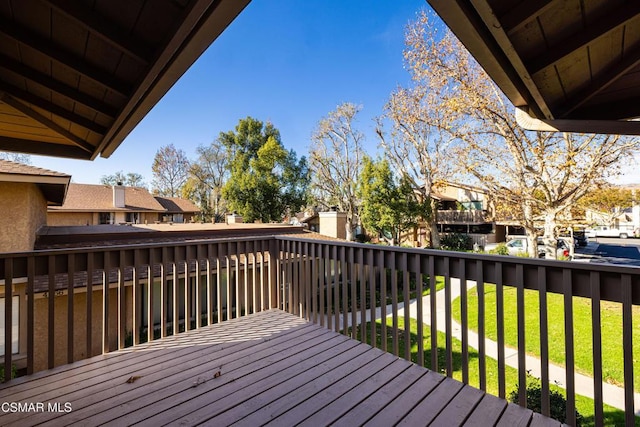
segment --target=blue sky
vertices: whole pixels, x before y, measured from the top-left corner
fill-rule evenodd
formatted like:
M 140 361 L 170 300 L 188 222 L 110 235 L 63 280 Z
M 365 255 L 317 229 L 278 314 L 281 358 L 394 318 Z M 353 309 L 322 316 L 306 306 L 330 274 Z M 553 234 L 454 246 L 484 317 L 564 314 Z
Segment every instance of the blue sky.
M 284 147 L 295 150 L 299 156 L 308 154 L 311 133 L 319 120 L 339 104 L 346 101 L 363 105 L 357 126 L 367 135 L 368 152 L 375 155 L 378 143 L 373 134 L 373 118 L 380 115 L 391 90 L 408 82 L 409 76 L 403 67 L 402 54 L 405 25 L 427 4 L 422 0 L 254 0 L 187 72 L 126 139 L 109 159 L 98 158 L 94 162 L 35 156 L 30 157 L 33 165 L 71 174 L 75 183 L 99 183 L 101 176 L 121 171 L 141 173 L 148 184 L 152 181 L 151 164 L 157 148 L 172 143 L 186 152 L 189 158 L 194 159 L 196 146 L 209 144 L 220 132 L 233 129 L 240 119 L 249 116 L 265 121 L 270 121 L 280 130 Z

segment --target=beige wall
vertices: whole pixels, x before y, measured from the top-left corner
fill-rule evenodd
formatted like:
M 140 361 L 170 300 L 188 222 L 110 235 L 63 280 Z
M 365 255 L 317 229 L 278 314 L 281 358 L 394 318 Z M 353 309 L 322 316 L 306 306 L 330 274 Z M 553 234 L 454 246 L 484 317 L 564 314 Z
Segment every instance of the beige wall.
M 90 356 L 102 354 L 102 290 L 94 291 L 92 297 L 92 354 L 87 356 L 86 341 L 87 318 L 86 303 L 87 292 L 83 289 L 76 289 L 74 293 L 74 317 L 73 322 L 74 360 L 80 360 Z M 48 314 L 49 300 L 47 294 L 38 294 L 34 302 L 34 311 L 36 315 L 34 321 L 34 371 L 48 369 Z M 55 366 L 67 364 L 68 322 L 68 301 L 65 290 L 64 295 L 59 291 L 54 301 L 54 356 Z M 117 349 L 117 289 L 110 289 L 109 317 L 109 341 L 111 349 Z M 131 287 L 127 287 L 126 309 L 127 313 L 126 317 L 127 321 L 126 331 L 131 331 Z
M 47 215 L 47 225 L 52 226 L 68 226 L 91 225 L 95 224 L 97 220 L 97 216 L 90 212 L 60 212 L 50 211 Z
M 47 202 L 36 184 L 0 182 L 0 252 L 28 251 L 33 250 L 37 231 L 41 226 L 46 225 Z

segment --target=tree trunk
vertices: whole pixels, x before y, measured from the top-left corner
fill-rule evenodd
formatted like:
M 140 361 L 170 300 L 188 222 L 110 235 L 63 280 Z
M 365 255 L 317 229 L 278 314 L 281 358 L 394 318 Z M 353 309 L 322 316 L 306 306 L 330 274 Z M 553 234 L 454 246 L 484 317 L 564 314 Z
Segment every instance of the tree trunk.
M 354 235 L 353 218 L 349 215 L 346 216 L 345 231 L 346 231 L 345 235 L 345 239 L 349 241 L 354 241 Z
M 533 223 L 533 221 L 529 219 L 533 217 L 531 205 L 525 202 L 523 206 L 524 227 L 527 238 L 527 243 L 528 253 L 529 257 L 534 258 L 538 258 L 537 237 L 537 232 Z
M 556 221 L 557 216 L 558 212 L 554 210 L 549 210 L 544 213 L 544 233 L 545 257 L 547 259 L 556 259 L 557 250 Z

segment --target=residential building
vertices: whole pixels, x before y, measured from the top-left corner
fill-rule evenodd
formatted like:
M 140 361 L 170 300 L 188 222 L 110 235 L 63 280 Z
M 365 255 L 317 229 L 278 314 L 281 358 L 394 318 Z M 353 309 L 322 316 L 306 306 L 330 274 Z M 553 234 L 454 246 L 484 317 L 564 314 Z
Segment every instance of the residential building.
M 192 222 L 199 220 L 198 215 L 200 209 L 194 203 L 189 200 L 177 197 L 165 197 L 155 196 L 155 198 L 165 210 L 161 215 L 160 221 L 165 222 L 183 223 Z
M 47 216 L 47 225 L 54 226 L 93 225 L 110 224 L 146 224 L 160 222 L 175 222 L 179 223 L 193 220 L 199 209 L 190 201 L 178 198 L 153 197 L 145 188 L 135 187 L 83 184 L 70 183 L 66 198 L 62 206 L 53 206 L 48 209 Z

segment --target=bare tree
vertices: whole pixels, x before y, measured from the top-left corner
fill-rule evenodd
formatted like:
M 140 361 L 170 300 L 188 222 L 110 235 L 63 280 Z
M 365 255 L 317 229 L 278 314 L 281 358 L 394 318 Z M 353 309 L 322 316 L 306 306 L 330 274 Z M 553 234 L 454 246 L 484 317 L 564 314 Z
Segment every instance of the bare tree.
M 157 151 L 152 165 L 153 179 L 152 185 L 154 193 L 162 196 L 175 197 L 180 195 L 181 189 L 188 179 L 190 164 L 183 149 L 176 149 L 174 145 L 170 145 L 162 147 Z
M 0 151 L 0 160 L 6 160 L 18 163 L 26 164 L 30 164 L 30 155 L 21 153 L 2 151 Z
M 312 148 L 310 154 L 310 170 L 312 174 L 312 192 L 319 202 L 327 206 L 336 206 L 341 211 L 346 213 L 346 240 L 353 240 L 358 208 L 358 199 L 356 193 L 357 180 L 362 168 L 364 152 L 362 146 L 364 135 L 353 127 L 353 123 L 361 107 L 351 103 L 343 103 L 319 122 L 315 131 L 312 136 Z
M 225 213 L 226 205 L 222 197 L 222 189 L 229 175 L 229 154 L 225 146 L 217 140 L 206 146 L 198 146 L 197 150 L 198 156 L 197 160 L 191 164 L 190 173 L 191 177 L 195 182 L 194 188 L 201 189 L 207 201 L 207 207 L 216 220 L 220 220 Z
M 146 185 L 144 181 L 144 178 L 141 174 L 133 172 L 129 172 L 125 174 L 122 170 L 110 175 L 103 175 L 100 180 L 101 184 L 108 185 L 116 185 L 119 183 L 122 185 L 133 187 L 139 187 L 146 188 Z
M 399 87 L 391 95 L 386 105 L 384 115 L 378 119 L 377 132 L 386 155 L 391 163 L 414 187 L 423 201 L 429 201 L 430 208 L 422 219 L 427 230 L 427 239 L 426 246 L 438 248 L 440 244 L 437 226 L 437 213 L 438 203 L 434 195 L 439 187 L 452 178 L 454 170 L 452 160 L 454 139 L 439 130 L 447 107 L 446 93 L 449 88 L 446 76 L 424 72 L 424 68 L 429 66 L 424 56 L 443 55 L 450 55 L 446 45 L 430 46 L 424 41 L 432 35 L 427 33 L 430 29 L 423 25 L 421 14 L 418 21 L 408 26 L 405 36 L 405 49 L 403 54 L 406 68 L 412 77 L 412 84 L 408 87 Z M 385 126 L 389 122 L 392 130 L 386 131 Z
M 438 141 L 455 140 L 455 153 L 448 161 L 458 163 L 461 172 L 469 174 L 482 184 L 495 197 L 518 207 L 512 210 L 521 214 L 520 220 L 527 232 L 531 257 L 537 255 L 535 217 L 541 217 L 544 228 L 546 254 L 549 258 L 555 254 L 557 222 L 595 184 L 617 173 L 621 161 L 631 157 L 637 148 L 640 140 L 616 135 L 590 135 L 524 131 L 516 123 L 513 107 L 463 46 L 448 29 L 441 37 L 427 12 L 422 12 L 408 30 L 409 50 L 408 61 L 419 81 L 426 79 L 438 82 L 437 113 L 430 115 L 433 109 L 422 116 L 429 125 L 438 129 Z

